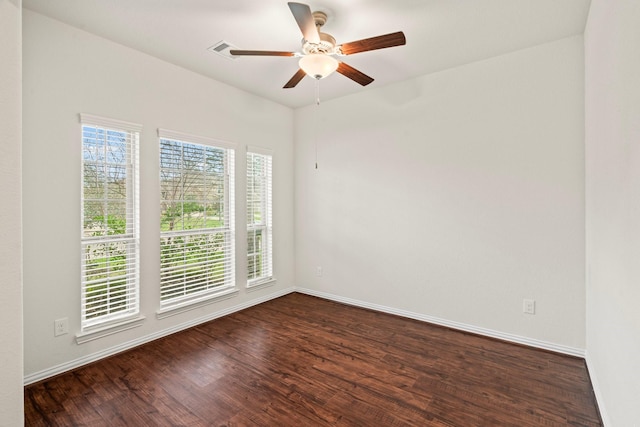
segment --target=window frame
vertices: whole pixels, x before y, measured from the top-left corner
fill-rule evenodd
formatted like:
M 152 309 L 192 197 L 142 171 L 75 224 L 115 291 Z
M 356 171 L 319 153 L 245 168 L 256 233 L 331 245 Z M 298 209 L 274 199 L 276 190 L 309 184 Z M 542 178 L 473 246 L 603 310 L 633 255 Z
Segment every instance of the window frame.
M 168 141 L 174 143 L 191 146 L 199 146 L 206 150 L 224 150 L 224 172 L 223 207 L 224 224 L 219 227 L 205 227 L 188 230 L 160 231 L 160 279 L 159 288 L 160 292 L 159 309 L 156 315 L 161 318 L 177 313 L 195 308 L 221 298 L 237 293 L 235 271 L 235 144 L 210 138 L 164 129 L 158 129 L 160 196 L 161 205 L 167 200 L 163 197 L 162 176 L 163 172 L 162 161 L 162 153 L 163 141 Z M 198 285 L 197 290 L 189 293 L 187 287 L 197 282 L 189 282 L 186 271 L 183 275 L 182 281 L 168 282 L 175 277 L 168 274 L 174 272 L 179 275 L 180 268 L 186 264 L 163 262 L 163 239 L 170 238 L 183 238 L 184 253 L 187 253 L 187 239 L 215 235 L 223 232 L 224 238 L 224 264 L 223 284 L 218 286 Z M 170 292 L 170 283 L 174 283 L 176 291 L 182 285 L 183 293 L 167 299 L 163 299 L 163 292 Z M 197 264 L 210 266 L 213 261 L 209 260 Z M 184 212 L 184 199 L 182 201 L 182 212 Z M 175 248 L 176 253 L 181 253 L 179 248 Z M 163 279 L 163 273 L 167 273 L 166 279 Z
M 96 338 L 92 333 L 120 327 L 125 324 L 129 325 L 145 318 L 139 316 L 140 306 L 140 249 L 139 210 L 139 146 L 142 125 L 129 122 L 82 113 L 80 117 L 81 143 L 81 199 L 80 245 L 81 251 L 81 278 L 80 319 L 81 331 L 77 336 L 78 344 Z M 123 165 L 109 162 L 108 143 L 110 133 L 122 133 L 126 135 L 125 187 L 125 233 L 109 233 L 115 219 L 110 218 L 109 179 L 107 169 L 111 173 Z M 105 169 L 104 178 L 100 183 L 105 186 L 102 200 L 103 206 L 102 222 L 106 220 L 104 234 L 100 235 L 100 228 L 91 236 L 86 235 L 85 221 L 87 198 L 86 166 L 94 164 L 97 172 L 101 166 Z M 107 265 L 115 264 L 118 257 L 112 254 L 124 245 L 124 268 L 125 274 L 124 309 L 111 311 L 111 306 L 117 306 L 121 303 L 118 288 L 110 279 L 117 276 L 107 276 L 106 282 L 99 279 L 87 280 L 90 274 L 96 274 L 101 270 L 111 270 Z M 87 316 L 92 292 L 89 287 L 104 283 L 107 287 L 107 293 L 114 292 L 106 299 L 107 311 L 104 315 Z M 85 157 L 91 150 L 90 142 L 85 135 L 85 129 L 102 130 L 104 135 L 103 145 L 104 149 L 102 161 L 88 161 Z M 109 253 L 103 263 L 105 267 L 95 267 L 101 263 L 88 261 L 90 248 L 99 246 L 103 245 L 102 253 Z M 98 147 L 98 139 L 94 139 L 94 145 Z M 95 203 L 100 199 L 88 198 Z M 96 171 L 96 183 L 99 176 Z
M 247 231 L 247 288 L 257 287 L 274 282 L 273 255 L 273 151 L 262 147 L 248 146 L 246 158 L 246 171 Z M 260 192 L 263 196 L 258 202 L 260 206 L 260 221 L 256 222 L 250 219 L 251 215 L 255 220 L 255 213 L 251 205 L 254 193 L 250 186 L 256 186 L 256 172 L 261 173 Z M 263 167 L 259 172 L 253 169 L 253 157 L 262 157 Z M 255 265 L 256 257 L 260 258 L 260 274 L 252 277 L 251 265 Z M 251 249 L 256 245 L 255 235 L 259 230 L 261 237 L 261 243 L 259 252 Z M 254 244 L 250 243 L 251 233 L 254 233 Z M 254 257 L 253 264 L 250 257 Z

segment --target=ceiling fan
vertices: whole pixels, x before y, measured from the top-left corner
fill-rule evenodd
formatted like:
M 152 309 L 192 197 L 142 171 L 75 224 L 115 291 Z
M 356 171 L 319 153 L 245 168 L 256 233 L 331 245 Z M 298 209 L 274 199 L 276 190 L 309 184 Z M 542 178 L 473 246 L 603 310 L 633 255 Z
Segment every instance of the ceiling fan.
M 334 37 L 319 30 L 326 23 L 327 15 L 321 11 L 312 12 L 308 5 L 294 2 L 287 3 L 303 35 L 301 52 L 249 50 L 230 50 L 230 54 L 236 56 L 271 56 L 300 57 L 299 64 L 299 69 L 289 81 L 284 85 L 285 89 L 294 87 L 307 75 L 319 80 L 336 71 L 363 86 L 370 84 L 374 79 L 358 70 L 335 58 L 334 56 L 343 56 L 406 44 L 405 34 L 401 31 L 337 45 Z

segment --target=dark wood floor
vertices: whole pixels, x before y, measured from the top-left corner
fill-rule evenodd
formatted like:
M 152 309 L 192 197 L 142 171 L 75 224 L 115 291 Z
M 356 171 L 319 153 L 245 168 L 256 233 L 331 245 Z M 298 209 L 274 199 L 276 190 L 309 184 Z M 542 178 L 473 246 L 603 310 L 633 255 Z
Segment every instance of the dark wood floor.
M 28 426 L 344 426 L 601 426 L 584 360 L 485 338 L 394 316 L 352 307 L 295 293 L 156 341 L 25 389 L 25 419 Z

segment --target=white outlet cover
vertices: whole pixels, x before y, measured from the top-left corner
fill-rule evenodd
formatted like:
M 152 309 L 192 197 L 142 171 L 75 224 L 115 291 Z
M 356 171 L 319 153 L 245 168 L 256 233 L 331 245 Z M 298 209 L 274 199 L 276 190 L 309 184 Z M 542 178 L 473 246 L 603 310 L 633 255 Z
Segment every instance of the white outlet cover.
M 524 299 L 523 302 L 523 312 L 526 314 L 535 314 L 535 300 L 528 299 Z
M 68 333 L 68 321 L 67 317 L 62 319 L 58 319 L 54 321 L 54 336 L 59 336 L 64 335 Z

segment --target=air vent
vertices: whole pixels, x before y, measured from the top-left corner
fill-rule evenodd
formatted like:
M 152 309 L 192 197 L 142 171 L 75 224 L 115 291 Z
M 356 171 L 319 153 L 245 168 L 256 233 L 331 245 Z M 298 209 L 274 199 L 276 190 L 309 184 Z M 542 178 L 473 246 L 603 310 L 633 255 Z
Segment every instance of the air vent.
M 230 54 L 230 50 L 234 49 L 238 49 L 237 47 L 223 40 L 208 48 L 207 50 L 229 59 L 238 59 L 238 57 Z

